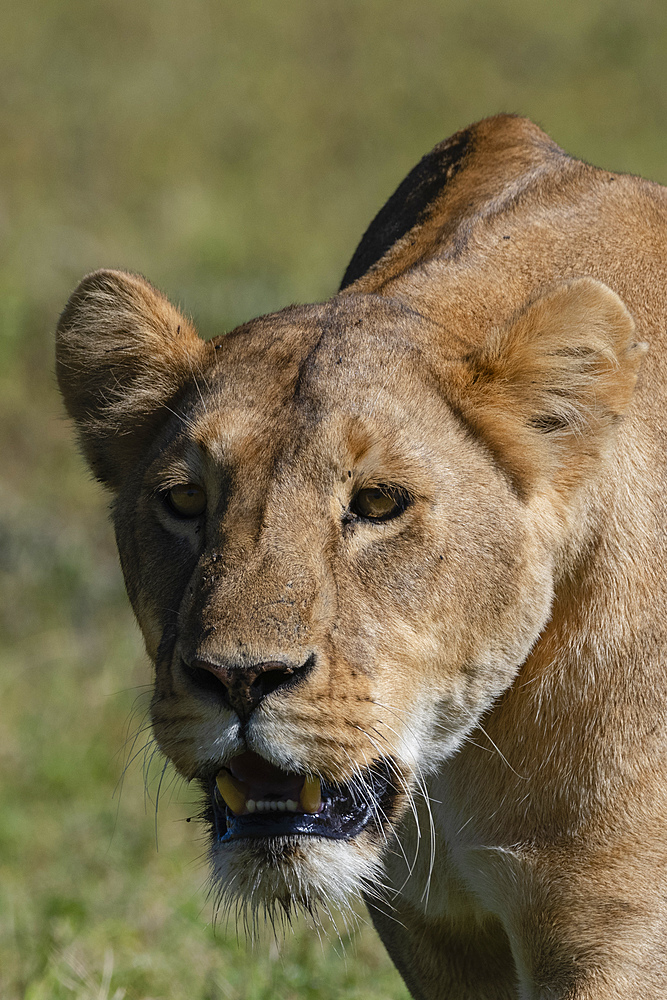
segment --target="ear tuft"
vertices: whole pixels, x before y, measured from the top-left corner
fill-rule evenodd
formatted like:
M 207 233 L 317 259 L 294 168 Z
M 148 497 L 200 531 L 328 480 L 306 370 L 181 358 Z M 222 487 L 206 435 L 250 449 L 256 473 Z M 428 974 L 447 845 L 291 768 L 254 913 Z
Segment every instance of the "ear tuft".
M 57 329 L 56 368 L 59 385 L 69 414 L 75 420 L 84 453 L 97 477 L 112 488 L 117 488 L 127 465 L 137 457 L 146 434 L 165 418 L 165 407 L 200 369 L 207 347 L 190 324 L 164 296 L 140 276 L 117 271 L 100 270 L 85 277 L 71 296 L 60 318 Z
M 529 301 L 514 319 L 487 342 L 483 348 L 468 357 L 455 382 L 455 404 L 469 424 L 479 432 L 522 493 L 528 494 L 540 483 L 548 482 L 565 494 L 595 469 L 630 401 L 646 345 L 636 343 L 634 321 L 620 298 L 608 287 L 589 277 L 564 282 Z

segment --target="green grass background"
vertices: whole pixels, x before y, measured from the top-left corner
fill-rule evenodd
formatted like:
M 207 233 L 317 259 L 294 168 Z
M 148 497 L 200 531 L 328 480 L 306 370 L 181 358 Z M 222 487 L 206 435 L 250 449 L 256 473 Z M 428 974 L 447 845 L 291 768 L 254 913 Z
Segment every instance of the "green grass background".
M 341 941 L 300 924 L 279 943 L 266 934 L 249 951 L 231 929 L 214 928 L 206 893 L 201 830 L 185 821 L 197 809 L 191 792 L 164 777 L 157 820 L 155 802 L 162 764 L 154 758 L 144 790 L 145 707 L 150 674 L 124 595 L 102 495 L 82 466 L 54 387 L 52 333 L 59 311 L 80 276 L 98 266 L 119 266 L 143 272 L 194 316 L 204 336 L 213 335 L 257 313 L 333 293 L 363 228 L 410 167 L 437 141 L 475 119 L 504 109 L 532 115 L 566 150 L 598 164 L 667 181 L 667 8 L 662 0 L 498 0 L 10 0 L 0 6 L 0 618 L 0 998 L 37 1000 L 334 998 L 406 998 L 405 990 L 367 923 Z

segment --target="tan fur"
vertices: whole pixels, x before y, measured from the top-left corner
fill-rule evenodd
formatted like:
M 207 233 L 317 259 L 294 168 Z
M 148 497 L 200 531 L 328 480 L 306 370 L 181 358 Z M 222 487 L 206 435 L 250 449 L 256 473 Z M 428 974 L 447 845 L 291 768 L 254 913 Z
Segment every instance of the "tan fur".
M 212 843 L 211 862 L 225 906 L 310 907 L 362 893 L 390 953 L 416 998 L 663 998 L 667 993 L 667 766 L 666 447 L 667 191 L 643 180 L 598 170 L 567 156 L 528 120 L 499 115 L 443 142 L 416 167 L 371 225 L 350 264 L 340 293 L 322 305 L 292 307 L 205 344 L 157 291 L 135 275 L 102 271 L 83 279 L 59 324 L 57 375 L 91 466 L 114 493 L 114 521 L 128 590 L 157 670 L 152 715 L 157 742 L 185 777 L 207 783 L 235 755 L 249 749 L 284 769 L 343 783 L 379 759 L 391 759 L 397 792 L 382 831 L 369 827 L 347 842 L 306 837 Z M 197 689 L 184 665 L 195 660 L 249 667 L 257 662 L 314 663 L 298 685 L 273 691 L 244 720 Z M 382 484 L 400 488 L 409 501 L 401 516 L 376 524 L 349 515 L 357 491 Z M 204 521 L 176 520 L 164 504 L 164 491 L 186 481 L 205 489 L 208 500 Z

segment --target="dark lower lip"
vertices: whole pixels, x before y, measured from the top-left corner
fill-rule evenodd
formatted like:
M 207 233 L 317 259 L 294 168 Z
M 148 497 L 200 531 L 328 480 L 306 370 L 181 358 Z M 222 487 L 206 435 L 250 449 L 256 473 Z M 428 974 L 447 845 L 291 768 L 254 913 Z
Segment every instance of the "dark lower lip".
M 225 843 L 242 839 L 307 836 L 338 840 L 350 840 L 373 823 L 379 826 L 389 810 L 396 794 L 392 779 L 392 764 L 388 761 L 379 761 L 363 773 L 363 783 L 357 779 L 345 785 L 336 785 L 322 781 L 322 809 L 314 815 L 301 812 L 235 815 L 222 803 L 216 792 L 214 780 L 209 787 L 214 832 L 218 842 Z

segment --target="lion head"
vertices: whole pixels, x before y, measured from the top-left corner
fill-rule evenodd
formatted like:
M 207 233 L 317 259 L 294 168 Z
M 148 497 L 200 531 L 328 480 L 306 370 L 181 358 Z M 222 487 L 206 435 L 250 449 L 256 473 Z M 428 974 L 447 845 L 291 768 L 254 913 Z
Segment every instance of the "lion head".
M 186 779 L 200 783 L 205 798 L 212 870 L 225 902 L 272 909 L 344 902 L 350 895 L 383 898 L 387 853 L 400 851 L 400 829 L 425 807 L 433 778 L 514 680 L 550 618 L 555 591 L 589 544 L 593 529 L 592 499 L 634 387 L 640 356 L 629 311 L 601 272 L 551 246 L 536 255 L 514 245 L 539 240 L 544 224 L 539 198 L 529 196 L 556 157 L 553 145 L 532 126 L 504 117 L 442 143 L 408 178 L 364 237 L 340 292 L 324 304 L 289 307 L 204 343 L 187 320 L 141 276 L 111 270 L 86 276 L 69 300 L 58 327 L 58 378 L 93 472 L 111 490 L 113 518 L 127 589 L 156 671 L 151 719 L 159 747 Z

